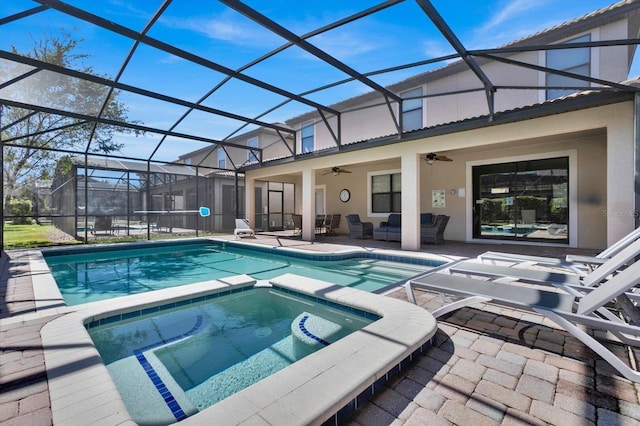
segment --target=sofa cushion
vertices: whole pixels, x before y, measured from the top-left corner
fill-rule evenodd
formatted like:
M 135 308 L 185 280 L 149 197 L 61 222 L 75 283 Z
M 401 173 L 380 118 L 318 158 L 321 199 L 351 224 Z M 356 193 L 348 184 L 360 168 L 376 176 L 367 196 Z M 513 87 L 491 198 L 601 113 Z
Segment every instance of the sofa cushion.
M 401 227 L 387 227 L 386 229 L 388 233 L 401 233 Z
M 401 227 L 401 214 L 390 214 L 387 221 L 387 226 L 390 227 L 397 227 L 397 228 Z

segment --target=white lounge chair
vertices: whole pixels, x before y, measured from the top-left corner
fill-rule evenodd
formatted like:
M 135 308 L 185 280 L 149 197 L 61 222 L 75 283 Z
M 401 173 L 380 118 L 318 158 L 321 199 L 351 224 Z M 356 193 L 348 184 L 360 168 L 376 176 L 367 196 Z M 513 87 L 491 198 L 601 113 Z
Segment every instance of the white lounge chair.
M 235 224 L 234 235 L 237 239 L 242 236 L 248 236 L 255 237 L 255 232 L 250 226 L 248 220 L 244 219 L 235 219 Z
M 581 341 L 604 359 L 625 377 L 635 382 L 640 382 L 640 371 L 630 367 L 600 342 L 590 335 L 587 331 L 598 330 L 611 333 L 622 342 L 629 345 L 640 346 L 640 327 L 631 324 L 607 309 L 605 305 L 618 298 L 640 282 L 640 262 L 636 262 L 587 294 L 583 294 L 577 291 L 566 292 L 555 289 L 545 289 L 478 279 L 435 272 L 407 281 L 405 288 L 410 301 L 415 303 L 414 288 L 464 297 L 462 299 L 448 304 L 432 312 L 433 317 L 437 318 L 461 308 L 479 303 L 490 303 L 534 311 L 552 321 Z
M 565 259 L 537 256 L 531 256 L 512 253 L 488 251 L 478 256 L 478 260 L 498 261 L 532 265 L 534 264 L 561 267 L 583 275 L 601 265 L 609 258 L 614 256 L 629 245 L 640 239 L 640 228 L 637 228 L 595 256 L 571 255 L 567 255 Z
M 640 240 L 636 240 L 625 247 L 610 258 L 603 258 L 602 264 L 597 268 L 583 275 L 579 275 L 539 269 L 526 268 L 517 266 L 506 266 L 480 263 L 475 261 L 464 261 L 451 266 L 450 272 L 494 278 L 509 278 L 522 281 L 536 283 L 548 283 L 559 287 L 568 286 L 582 286 L 591 287 L 599 285 L 609 277 L 633 262 L 640 254 Z

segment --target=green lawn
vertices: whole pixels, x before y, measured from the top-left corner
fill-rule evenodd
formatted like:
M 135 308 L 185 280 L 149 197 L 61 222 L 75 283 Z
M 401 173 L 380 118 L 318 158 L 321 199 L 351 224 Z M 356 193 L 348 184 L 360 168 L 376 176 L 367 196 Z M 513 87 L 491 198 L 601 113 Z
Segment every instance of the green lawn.
M 16 225 L 4 223 L 4 249 L 29 248 L 65 244 L 76 244 L 79 242 L 72 239 L 52 225 L 40 225 L 36 224 L 26 225 Z

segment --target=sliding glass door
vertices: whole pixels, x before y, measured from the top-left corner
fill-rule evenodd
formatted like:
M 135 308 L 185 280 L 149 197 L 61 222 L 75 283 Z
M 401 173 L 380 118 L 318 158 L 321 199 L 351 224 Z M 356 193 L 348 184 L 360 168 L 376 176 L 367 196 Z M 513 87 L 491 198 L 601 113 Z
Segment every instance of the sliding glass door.
M 568 191 L 569 163 L 568 157 L 523 161 L 477 166 L 473 166 L 473 238 L 494 239 L 503 239 L 568 243 L 569 233 L 568 219 L 569 215 Z

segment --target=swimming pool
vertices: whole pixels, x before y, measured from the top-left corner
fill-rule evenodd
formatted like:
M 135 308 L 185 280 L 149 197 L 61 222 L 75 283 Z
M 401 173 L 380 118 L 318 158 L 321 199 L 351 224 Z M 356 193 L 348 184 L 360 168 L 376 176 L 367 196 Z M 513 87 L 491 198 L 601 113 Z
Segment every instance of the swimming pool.
M 329 306 L 315 298 L 267 287 L 244 287 L 238 291 L 215 294 L 206 300 L 177 306 L 173 304 L 158 307 L 159 312 L 139 316 L 134 313 L 124 317 L 107 318 L 87 324 L 89 332 L 121 395 L 133 420 L 140 424 L 168 424 L 180 421 L 220 401 L 369 324 L 379 317 L 364 311 L 349 309 L 334 303 Z
M 178 243 L 153 243 L 85 248 L 43 250 L 44 258 L 67 305 L 71 306 L 106 299 L 242 274 L 246 274 L 256 279 L 269 279 L 287 273 L 292 273 L 370 292 L 380 292 L 397 283 L 422 273 L 445 262 L 426 258 L 392 256 L 378 253 L 364 252 L 337 254 L 315 254 L 261 247 L 249 248 L 245 245 L 209 240 L 186 240 Z

